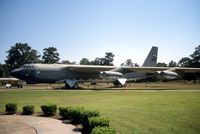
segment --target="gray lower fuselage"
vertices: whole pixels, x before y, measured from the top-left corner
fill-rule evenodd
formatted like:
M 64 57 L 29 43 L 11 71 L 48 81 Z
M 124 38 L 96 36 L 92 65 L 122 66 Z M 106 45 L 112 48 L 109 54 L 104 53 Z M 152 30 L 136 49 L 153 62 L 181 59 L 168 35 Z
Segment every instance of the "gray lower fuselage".
M 96 80 L 103 80 L 115 81 L 119 79 L 117 78 L 123 78 L 133 80 L 139 79 L 143 79 L 147 76 L 149 75 L 149 74 L 137 72 L 132 72 L 126 69 L 122 68 L 116 68 L 112 70 L 112 74 L 113 72 L 119 72 L 123 74 L 123 76 L 121 77 L 113 77 L 111 73 L 111 76 L 107 76 L 107 78 L 101 78 L 100 76 L 100 72 L 99 70 L 103 70 L 104 71 L 109 70 L 114 67 L 110 67 L 112 68 L 106 67 L 107 68 L 102 67 L 98 70 L 93 69 L 99 66 L 89 66 L 92 68 L 88 69 L 87 67 L 84 71 L 84 66 L 78 66 L 81 67 L 77 69 L 72 66 L 68 65 L 54 64 L 27 64 L 25 65 L 12 71 L 11 70 L 11 75 L 15 77 L 25 81 L 28 83 L 47 83 L 64 82 L 67 80 L 86 81 L 90 81 L 94 82 Z
M 89 73 L 89 72 L 84 73 L 68 70 L 70 69 L 63 67 L 65 66 L 54 66 L 48 67 L 32 66 L 29 68 L 20 68 L 16 70 L 11 72 L 11 75 L 20 79 L 23 80 L 27 81 L 29 83 L 54 83 L 59 81 L 63 81 L 67 79 L 85 80 L 92 79 L 99 79 L 99 73 L 95 72 L 93 72 Z

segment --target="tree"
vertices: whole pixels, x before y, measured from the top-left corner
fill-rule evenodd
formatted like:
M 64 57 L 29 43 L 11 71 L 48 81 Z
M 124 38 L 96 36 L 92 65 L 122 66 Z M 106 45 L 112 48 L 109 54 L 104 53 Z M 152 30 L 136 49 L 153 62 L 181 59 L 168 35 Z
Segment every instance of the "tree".
M 93 61 L 90 63 L 93 65 L 105 65 L 105 58 L 98 58 L 98 57 Z
M 167 67 L 167 64 L 163 62 L 164 63 L 158 62 L 156 65 L 156 67 Z
M 190 67 L 191 65 L 192 60 L 188 57 L 185 57 L 181 59 L 178 63 L 181 67 Z
M 127 59 L 124 63 L 121 64 L 121 66 L 125 66 L 134 67 L 138 67 L 140 66 L 136 63 L 133 63 L 131 59 Z
M 9 76 L 9 72 L 8 68 L 6 64 L 0 64 L 0 77 L 8 77 Z
M 58 63 L 59 59 L 60 61 L 59 54 L 57 51 L 57 48 L 51 47 L 47 47 L 49 48 L 45 48 L 44 47 L 43 52 L 44 50 L 42 58 L 44 63 L 50 64 L 57 63 Z
M 172 60 L 173 61 L 170 61 L 168 66 L 171 67 L 176 67 L 177 65 L 177 63 L 176 62 Z
M 191 63 L 192 61 L 191 66 L 194 67 L 200 67 L 200 45 L 196 47 L 194 52 L 192 52 L 194 53 L 190 55 L 191 59 Z
M 100 57 L 94 58 L 96 59 L 90 62 L 87 58 L 83 58 L 80 62 L 80 64 L 90 65 L 88 64 L 93 65 L 113 65 L 113 63 L 112 63 L 114 59 L 114 54 L 111 52 L 106 52 L 105 55 L 106 53 L 105 57 L 99 58 Z
M 104 54 L 106 54 L 105 58 L 105 62 L 104 65 L 113 65 L 113 63 L 112 63 L 114 59 L 114 54 L 111 52 L 107 52 Z
M 40 61 L 40 56 L 37 51 L 33 49 L 26 43 L 16 43 L 14 47 L 13 45 L 10 50 L 7 51 L 8 55 L 6 60 L 5 61 L 9 69 L 9 71 L 10 71 L 21 66 L 25 64 L 34 63 L 39 63 Z
M 189 56 L 192 58 L 186 57 L 182 58 L 179 62 L 179 65 L 183 67 L 200 67 L 200 45 L 196 47 L 194 52 L 192 52 L 194 53 Z M 184 73 L 182 77 L 186 80 L 194 80 L 194 83 L 196 83 L 196 80 L 200 78 L 200 73 Z
M 76 62 L 72 61 L 71 63 L 69 60 L 62 60 L 61 64 L 76 64 Z
M 83 65 L 90 65 L 91 64 L 89 60 L 90 59 L 84 58 L 83 57 L 80 61 L 80 64 Z

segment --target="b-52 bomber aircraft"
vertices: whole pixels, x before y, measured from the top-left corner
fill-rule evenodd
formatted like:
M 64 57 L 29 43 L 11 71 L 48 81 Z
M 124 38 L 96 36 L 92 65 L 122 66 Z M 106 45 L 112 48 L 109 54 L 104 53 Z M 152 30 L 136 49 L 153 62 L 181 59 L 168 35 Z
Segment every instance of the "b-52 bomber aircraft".
M 84 65 L 78 65 L 56 64 L 26 64 L 17 69 L 11 71 L 11 75 L 14 77 L 18 78 L 27 82 L 28 83 L 47 83 L 64 82 L 66 88 L 79 88 L 78 83 L 81 82 L 93 82 L 101 80 L 107 81 L 111 81 L 116 85 L 124 86 L 125 85 L 127 81 L 131 81 L 137 79 L 138 79 L 155 76 L 162 76 L 162 79 L 172 80 L 177 78 L 179 77 L 178 73 L 181 72 L 183 73 L 188 72 L 200 72 L 200 68 L 181 68 L 177 67 L 173 68 L 165 67 L 155 67 L 157 62 L 157 59 L 158 47 L 153 46 L 155 47 L 152 47 L 142 67 L 131 67 L 123 66 L 119 67 L 111 66 Z

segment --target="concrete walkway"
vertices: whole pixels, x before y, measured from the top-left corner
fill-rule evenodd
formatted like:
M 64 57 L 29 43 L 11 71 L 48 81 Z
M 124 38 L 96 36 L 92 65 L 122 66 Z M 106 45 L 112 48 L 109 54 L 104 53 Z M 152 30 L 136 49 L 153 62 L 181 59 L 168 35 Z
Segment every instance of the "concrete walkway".
M 30 116 L 12 115 L 0 115 L 0 134 L 81 134 L 81 132 L 77 131 L 76 127 L 70 124 L 64 124 L 61 120 L 51 119 L 53 118 L 39 117 Z

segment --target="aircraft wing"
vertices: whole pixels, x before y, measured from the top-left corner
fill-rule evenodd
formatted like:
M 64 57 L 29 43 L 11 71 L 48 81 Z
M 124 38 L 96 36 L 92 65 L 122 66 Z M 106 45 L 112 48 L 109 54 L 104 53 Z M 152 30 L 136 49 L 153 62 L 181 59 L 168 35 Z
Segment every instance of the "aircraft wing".
M 6 82 L 17 81 L 21 81 L 19 79 L 15 78 L 0 78 L 0 82 Z
M 180 73 L 200 73 L 200 68 L 195 68 L 181 67 L 174 67 L 176 68 L 172 68 L 171 71 L 174 71 Z
M 132 72 L 148 73 L 155 73 L 157 71 L 162 71 L 170 69 L 169 67 L 123 67 L 121 68 Z
M 147 73 L 154 73 L 158 71 L 163 71 L 167 70 L 180 73 L 182 72 L 183 73 L 195 73 L 200 72 L 200 68 L 196 68 L 180 67 L 124 67 L 122 68 L 132 72 L 136 72 Z
M 0 78 L 0 83 L 8 83 L 6 84 L 10 83 L 9 84 L 13 83 L 17 83 L 21 81 L 20 79 L 14 78 Z
M 67 68 L 68 70 L 82 73 L 99 73 L 101 71 L 108 71 L 113 69 L 117 67 L 113 66 L 104 66 L 90 65 L 69 65 L 71 66 L 66 66 L 66 70 Z

